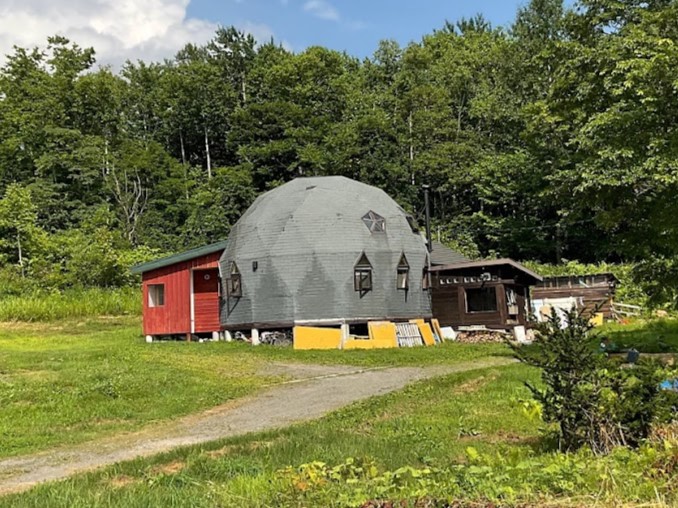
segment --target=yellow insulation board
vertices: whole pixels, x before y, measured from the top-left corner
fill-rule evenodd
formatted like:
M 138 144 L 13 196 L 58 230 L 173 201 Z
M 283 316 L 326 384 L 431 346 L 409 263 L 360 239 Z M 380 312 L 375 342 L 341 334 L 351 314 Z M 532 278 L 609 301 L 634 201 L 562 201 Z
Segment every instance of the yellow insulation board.
M 374 349 L 373 341 L 366 339 L 348 339 L 344 345 L 344 350 L 370 349 Z
M 602 313 L 595 313 L 589 320 L 591 325 L 595 327 L 602 326 L 604 323 L 604 314 Z
M 341 329 L 300 326 L 295 326 L 293 332 L 293 346 L 295 350 L 333 349 L 338 349 L 341 341 Z
M 431 324 L 432 328 L 435 333 L 439 337 L 441 342 L 443 341 L 443 334 L 440 325 L 439 320 L 435 318 L 431 320 Z
M 371 343 L 372 341 L 374 349 L 383 348 L 397 348 L 398 344 L 395 324 L 387 321 L 383 321 L 379 322 L 368 322 L 368 332 Z
M 409 321 L 412 323 L 417 324 L 418 327 L 424 342 L 428 346 L 435 345 L 435 340 L 431 326 L 422 319 L 414 319 Z

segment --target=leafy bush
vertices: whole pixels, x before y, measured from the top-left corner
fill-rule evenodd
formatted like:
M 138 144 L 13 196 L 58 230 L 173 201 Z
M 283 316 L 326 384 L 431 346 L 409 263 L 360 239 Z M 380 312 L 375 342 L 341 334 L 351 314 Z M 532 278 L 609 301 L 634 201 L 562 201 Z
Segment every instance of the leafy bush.
M 320 462 L 307 463 L 295 468 L 287 468 L 278 472 L 272 482 L 281 486 L 277 501 L 282 506 L 324 506 L 380 508 L 399 506 L 445 507 L 473 505 L 474 501 L 505 506 L 527 503 L 543 503 L 545 499 L 557 497 L 581 498 L 572 505 L 587 505 L 602 502 L 607 505 L 623 504 L 623 500 L 676 501 L 677 487 L 674 476 L 678 473 L 678 451 L 675 441 L 646 442 L 637 452 L 621 447 L 604 457 L 596 456 L 586 449 L 572 454 L 554 453 L 538 456 L 528 455 L 482 454 L 470 446 L 466 452 L 466 462 L 444 468 L 430 466 L 417 468 L 406 466 L 393 470 L 382 471 L 373 460 L 348 458 L 344 463 L 333 466 Z
M 653 423 L 670 421 L 678 405 L 678 397 L 674 393 L 660 390 L 659 383 L 672 374 L 652 363 L 643 364 L 627 369 L 601 355 L 596 354 L 590 346 L 591 341 L 588 332 L 592 329 L 588 319 L 573 310 L 566 313 L 564 327 L 554 311 L 548 322 L 542 325 L 537 332 L 535 344 L 528 348 L 513 346 L 516 355 L 521 361 L 541 369 L 544 389 L 527 384 L 536 400 L 541 405 L 544 421 L 555 424 L 560 449 L 573 450 L 586 445 L 597 453 L 607 453 L 615 447 L 621 445 L 637 446 L 649 434 Z
M 672 257 L 658 257 L 645 260 L 638 264 L 633 273 L 635 278 L 642 289 L 648 296 L 648 300 L 651 305 L 668 309 L 678 309 L 678 258 Z

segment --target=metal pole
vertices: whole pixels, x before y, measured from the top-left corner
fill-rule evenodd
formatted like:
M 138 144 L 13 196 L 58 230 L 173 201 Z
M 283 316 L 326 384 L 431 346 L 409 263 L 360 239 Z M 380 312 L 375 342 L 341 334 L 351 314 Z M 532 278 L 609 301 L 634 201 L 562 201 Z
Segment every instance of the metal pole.
M 431 224 L 430 223 L 430 206 L 429 201 L 430 185 L 423 185 L 424 192 L 425 206 L 426 235 L 428 252 L 431 252 L 432 250 Z

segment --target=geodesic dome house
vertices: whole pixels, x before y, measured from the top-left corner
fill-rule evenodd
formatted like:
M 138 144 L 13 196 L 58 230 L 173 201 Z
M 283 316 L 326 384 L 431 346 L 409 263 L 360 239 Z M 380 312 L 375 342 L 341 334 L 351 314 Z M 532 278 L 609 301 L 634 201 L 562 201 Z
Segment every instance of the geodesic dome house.
M 298 178 L 260 196 L 233 227 L 219 263 L 224 291 L 220 315 L 222 328 L 229 330 L 256 328 L 283 328 L 298 325 L 329 325 L 360 323 L 376 320 L 402 320 L 431 317 L 431 300 L 426 285 L 425 271 L 428 265 L 428 254 L 425 244 L 412 219 L 396 202 L 380 189 L 339 176 Z

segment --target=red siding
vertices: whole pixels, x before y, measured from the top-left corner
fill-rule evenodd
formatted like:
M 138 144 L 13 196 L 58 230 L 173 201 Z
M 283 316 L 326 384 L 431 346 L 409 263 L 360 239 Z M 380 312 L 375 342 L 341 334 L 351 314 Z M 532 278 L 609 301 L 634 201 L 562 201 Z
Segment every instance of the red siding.
M 194 269 L 201 269 L 218 268 L 218 261 L 223 251 L 214 253 L 144 273 L 142 277 L 143 319 L 143 331 L 145 335 L 159 335 L 186 334 L 191 332 L 191 274 Z M 164 306 L 148 307 L 148 288 L 149 284 L 164 284 Z M 217 328 L 207 331 L 214 331 L 219 330 L 219 311 L 217 303 L 216 314 L 213 319 L 217 324 Z
M 194 320 L 196 333 L 216 331 L 220 329 L 219 308 L 219 282 L 217 269 L 210 269 L 208 270 L 197 270 L 193 272 L 194 281 L 193 285 L 194 297 Z

